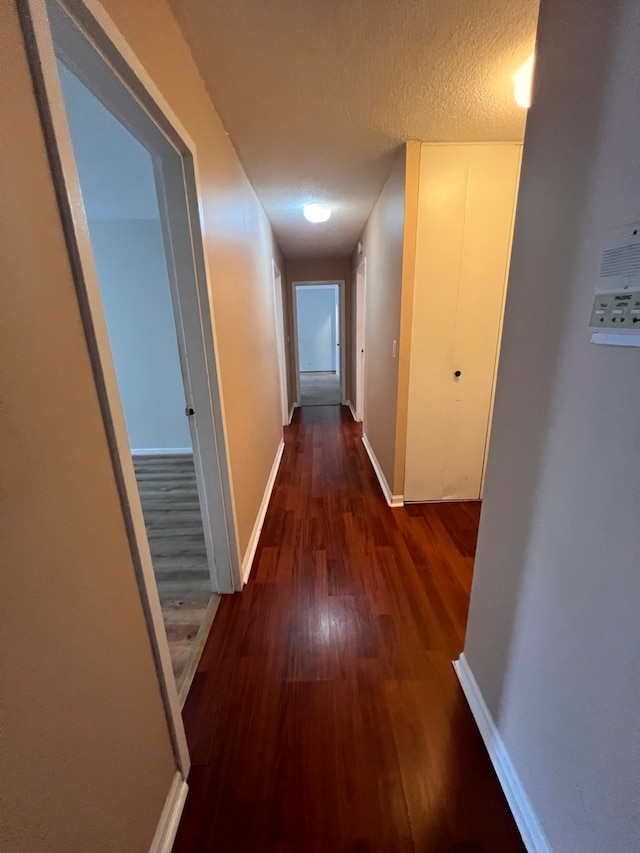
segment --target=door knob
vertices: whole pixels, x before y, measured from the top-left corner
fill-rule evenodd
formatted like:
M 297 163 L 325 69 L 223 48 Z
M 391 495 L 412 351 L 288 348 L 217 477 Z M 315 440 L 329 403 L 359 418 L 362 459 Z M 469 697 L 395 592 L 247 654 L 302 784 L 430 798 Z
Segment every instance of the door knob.
M 463 373 L 459 370 L 457 370 L 454 372 L 454 376 L 457 378 L 459 378 L 462 374 Z

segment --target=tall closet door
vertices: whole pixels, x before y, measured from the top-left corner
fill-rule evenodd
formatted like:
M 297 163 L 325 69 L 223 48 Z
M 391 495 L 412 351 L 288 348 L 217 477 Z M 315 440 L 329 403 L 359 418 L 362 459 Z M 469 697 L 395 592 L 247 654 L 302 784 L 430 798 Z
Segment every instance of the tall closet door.
M 476 499 L 480 497 L 492 403 L 497 353 L 501 329 L 521 145 L 426 145 L 422 146 L 410 378 L 405 489 L 405 501 Z

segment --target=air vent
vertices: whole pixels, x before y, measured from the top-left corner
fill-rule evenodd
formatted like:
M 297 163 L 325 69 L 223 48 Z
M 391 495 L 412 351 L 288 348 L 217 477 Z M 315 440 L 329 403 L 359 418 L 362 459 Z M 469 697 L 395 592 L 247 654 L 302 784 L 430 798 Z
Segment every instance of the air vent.
M 602 255 L 600 277 L 622 276 L 633 276 L 640 275 L 640 243 L 630 243 L 620 247 L 605 249 Z

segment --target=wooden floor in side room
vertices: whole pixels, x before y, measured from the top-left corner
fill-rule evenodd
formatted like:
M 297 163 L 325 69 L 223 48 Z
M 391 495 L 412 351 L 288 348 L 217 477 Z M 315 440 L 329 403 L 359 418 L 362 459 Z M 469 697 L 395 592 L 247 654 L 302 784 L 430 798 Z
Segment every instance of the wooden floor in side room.
M 212 600 L 211 583 L 193 459 L 193 454 L 134 455 L 134 465 L 162 610 L 174 674 L 178 687 L 186 674 L 198 641 L 198 635 Z
M 378 852 L 383 853 L 521 853 L 525 850 L 452 667 L 463 646 L 479 516 L 478 503 L 413 505 L 397 509 L 388 508 L 361 442 L 361 430 L 344 406 L 299 408 L 285 434 L 285 449 L 249 581 L 243 593 L 223 598 L 183 711 L 192 760 L 187 800 L 173 853 L 200 851 L 296 853 Z

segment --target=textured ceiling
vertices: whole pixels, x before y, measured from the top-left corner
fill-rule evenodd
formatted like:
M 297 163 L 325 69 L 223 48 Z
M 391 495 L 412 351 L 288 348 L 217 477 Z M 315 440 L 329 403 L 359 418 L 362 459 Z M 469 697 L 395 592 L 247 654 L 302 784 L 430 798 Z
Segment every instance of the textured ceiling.
M 390 170 L 394 150 L 407 139 L 430 141 L 515 141 L 523 137 L 525 114 L 513 101 L 512 74 L 533 50 L 538 0 L 259 0 L 169 0 L 188 42 L 218 112 L 271 221 L 286 257 L 350 254 Z M 328 201 L 334 214 L 327 224 L 311 225 L 302 218 L 301 205 L 310 200 Z

